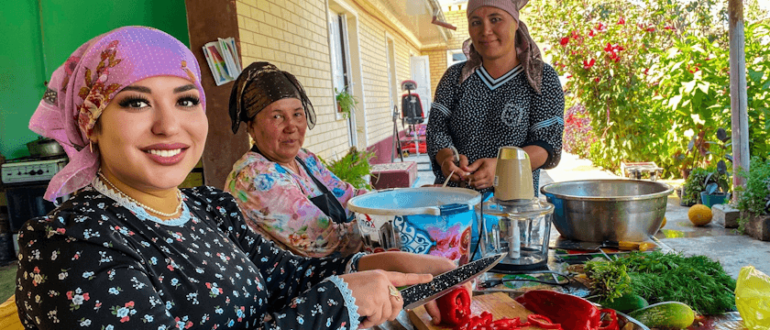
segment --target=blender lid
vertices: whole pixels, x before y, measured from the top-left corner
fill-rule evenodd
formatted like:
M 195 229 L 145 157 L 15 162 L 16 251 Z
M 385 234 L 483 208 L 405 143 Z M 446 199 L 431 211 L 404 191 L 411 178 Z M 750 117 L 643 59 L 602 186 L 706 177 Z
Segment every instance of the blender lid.
M 536 216 L 553 212 L 554 208 L 553 204 L 543 201 L 538 198 L 503 201 L 492 198 L 490 201 L 483 203 L 483 210 L 484 214 L 503 216 L 511 214 L 516 214 L 522 216 Z M 477 204 L 476 209 L 480 208 Z

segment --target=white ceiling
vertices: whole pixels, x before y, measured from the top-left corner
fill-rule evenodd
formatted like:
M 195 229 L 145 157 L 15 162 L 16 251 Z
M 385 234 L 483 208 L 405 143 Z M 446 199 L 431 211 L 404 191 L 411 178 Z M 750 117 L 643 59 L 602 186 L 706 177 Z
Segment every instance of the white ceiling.
M 434 11 L 441 10 L 437 1 L 425 0 L 380 0 L 382 7 L 380 8 L 387 11 L 394 17 L 406 28 L 411 31 L 423 46 L 442 43 L 451 35 L 451 31 L 431 23 Z

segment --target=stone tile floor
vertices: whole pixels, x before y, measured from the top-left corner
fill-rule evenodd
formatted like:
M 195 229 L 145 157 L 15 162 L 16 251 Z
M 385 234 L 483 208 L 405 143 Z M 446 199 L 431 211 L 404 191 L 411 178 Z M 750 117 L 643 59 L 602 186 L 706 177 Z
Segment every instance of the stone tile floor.
M 656 238 L 675 251 L 679 251 L 687 255 L 704 255 L 720 262 L 728 273 L 736 279 L 741 267 L 751 265 L 766 274 L 770 274 L 770 242 L 759 241 L 748 236 L 737 233 L 735 229 L 727 229 L 713 222 L 703 227 L 694 227 L 687 217 L 688 207 L 679 206 L 679 198 L 673 193 L 668 199 L 666 215 L 667 223 L 665 227 L 656 234 Z M 589 161 L 568 153 L 563 153 L 560 165 L 553 169 L 541 171 L 541 186 L 553 182 L 587 179 L 619 178 L 617 175 L 593 166 Z M 405 158 L 406 161 L 416 161 L 418 165 L 418 180 L 412 187 L 418 187 L 427 184 L 432 184 L 435 178 L 431 171 L 428 156 L 424 154 Z M 682 180 L 662 181 L 677 187 L 682 184 Z

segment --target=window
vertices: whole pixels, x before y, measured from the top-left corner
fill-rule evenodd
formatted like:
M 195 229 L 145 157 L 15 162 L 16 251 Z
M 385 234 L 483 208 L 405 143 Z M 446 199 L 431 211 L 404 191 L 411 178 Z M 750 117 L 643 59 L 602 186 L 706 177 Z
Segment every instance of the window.
M 462 49 L 454 49 L 456 50 L 451 50 L 447 51 L 447 67 L 449 67 L 453 65 L 467 60 L 466 56 L 465 55 L 462 51 Z
M 345 90 L 347 91 L 350 85 L 349 76 L 349 71 L 347 66 L 346 53 L 346 47 L 347 41 L 344 21 L 345 21 L 344 15 L 340 15 L 332 12 L 329 19 L 329 27 L 331 43 L 331 55 L 332 65 L 333 87 L 337 92 Z

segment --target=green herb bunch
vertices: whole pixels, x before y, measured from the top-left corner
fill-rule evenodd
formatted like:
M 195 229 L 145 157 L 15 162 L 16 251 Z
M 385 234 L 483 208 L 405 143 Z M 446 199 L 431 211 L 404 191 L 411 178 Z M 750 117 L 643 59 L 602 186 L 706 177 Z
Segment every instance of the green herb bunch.
M 359 151 L 354 147 L 351 148 L 347 154 L 339 160 L 328 162 L 319 157 L 326 167 L 331 172 L 341 180 L 350 184 L 359 189 L 373 189 L 366 177 L 371 174 L 371 167 L 369 161 L 374 156 L 374 152 L 364 151 Z
M 615 261 L 625 265 L 631 280 L 633 292 L 652 303 L 668 301 L 677 301 L 687 304 L 700 313 L 706 315 L 720 315 L 727 311 L 735 309 L 735 297 L 733 293 L 735 289 L 736 281 L 726 273 L 720 263 L 712 260 L 705 256 L 684 257 L 681 253 L 664 253 L 658 251 L 650 253 L 633 252 L 627 258 L 620 258 Z
M 627 272 L 627 267 L 617 260 L 611 261 L 599 260 L 601 261 L 588 261 L 585 268 L 586 274 L 593 282 L 594 293 L 600 296 L 601 300 L 612 301 L 625 295 L 632 292 L 631 279 Z
M 747 178 L 746 186 L 735 189 L 741 191 L 740 196 L 737 202 L 736 209 L 756 215 L 763 214 L 770 214 L 770 161 L 764 161 L 758 157 L 753 157 L 750 166 L 750 171 L 740 170 L 741 175 Z M 747 219 L 741 219 L 739 230 L 743 231 L 743 227 Z

